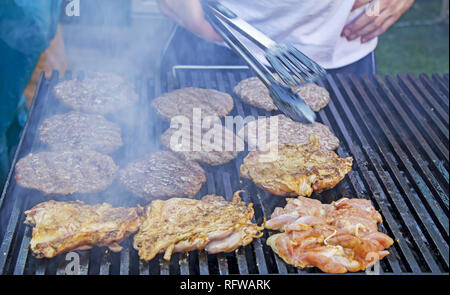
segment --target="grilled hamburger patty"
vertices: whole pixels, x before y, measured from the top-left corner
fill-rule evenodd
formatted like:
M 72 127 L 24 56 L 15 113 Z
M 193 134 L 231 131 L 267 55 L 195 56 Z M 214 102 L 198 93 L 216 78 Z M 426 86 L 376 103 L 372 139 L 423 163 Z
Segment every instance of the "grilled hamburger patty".
M 179 89 L 165 94 L 153 100 L 152 105 L 158 114 L 164 119 L 169 121 L 176 116 L 184 116 L 192 120 L 193 114 L 193 109 L 197 108 L 201 109 L 202 117 L 218 115 L 217 116 L 222 117 L 226 116 L 234 107 L 234 103 L 232 97 L 228 94 L 215 90 L 189 87 L 187 88 Z
M 137 213 L 137 208 L 123 208 L 125 207 L 114 208 L 109 204 L 104 203 L 99 205 L 87 205 L 80 201 L 70 202 L 59 202 L 53 200 L 41 203 L 29 210 L 25 211 L 26 217 L 25 223 L 33 226 L 30 248 L 38 258 L 46 257 L 51 258 L 59 254 L 75 250 L 83 250 L 92 248 L 92 246 L 108 246 L 112 251 L 117 252 L 123 249 L 118 243 L 138 230 L 140 219 Z
M 339 140 L 330 130 L 328 126 L 322 124 L 317 122 L 310 124 L 305 124 L 294 121 L 284 115 L 278 115 L 271 117 L 265 117 L 248 123 L 242 129 L 238 131 L 238 136 L 242 138 L 248 142 L 250 148 L 256 147 L 262 150 L 265 146 L 264 140 L 256 141 L 259 135 L 259 130 L 265 126 L 266 136 L 266 141 L 269 142 L 270 138 L 270 126 L 272 118 L 276 119 L 278 122 L 278 128 L 277 139 L 279 144 L 308 144 L 310 134 L 315 134 L 319 139 L 319 145 L 321 149 L 334 150 L 339 146 Z
M 89 193 L 98 192 L 103 190 L 112 183 L 118 169 L 111 157 L 99 153 L 91 150 L 66 150 L 68 151 L 46 152 L 42 152 L 35 154 L 30 154 L 19 160 L 15 167 L 15 178 L 18 184 L 24 187 L 40 190 L 45 194 L 61 194 L 65 195 L 75 193 Z
M 265 152 L 257 151 L 252 151 L 244 158 L 243 163 L 240 168 L 241 177 L 251 179 L 256 185 L 273 194 L 281 196 L 310 196 L 313 192 L 320 192 L 327 189 L 331 189 L 344 178 L 347 173 L 351 171 L 353 159 L 352 157 L 345 158 L 341 158 L 332 151 L 324 150 L 319 149 L 318 141 L 316 136 L 312 135 L 310 143 L 302 145 L 278 145 L 278 152 L 270 151 Z
M 55 97 L 63 102 L 74 110 L 91 113 L 105 114 L 114 112 L 118 110 L 135 104 L 138 100 L 138 96 L 134 90 L 134 86 L 126 81 L 121 77 L 115 74 L 110 73 L 90 72 L 86 72 L 84 79 L 80 80 L 77 78 L 59 82 L 53 89 Z
M 277 110 L 277 108 L 273 102 L 268 89 L 258 77 L 252 77 L 242 81 L 237 85 L 235 86 L 234 91 L 243 101 L 258 108 L 262 108 L 268 111 Z M 319 86 L 314 83 L 309 83 L 305 85 L 293 87 L 293 91 L 298 95 L 310 106 L 312 110 L 317 112 L 328 104 L 330 97 L 328 91 L 324 88 Z
M 161 151 L 152 153 L 141 159 L 134 161 L 121 171 L 119 179 L 122 186 L 134 194 L 145 199 L 150 200 L 157 198 L 191 196 L 195 195 L 206 181 L 205 173 L 199 164 L 195 162 L 183 160 L 170 151 Z
M 102 115 L 88 114 L 74 111 L 60 115 L 55 115 L 45 120 L 39 129 L 39 136 L 40 140 L 50 146 L 51 150 L 84 149 L 89 149 L 104 153 L 110 153 L 122 146 L 121 131 L 119 126 L 107 120 Z
M 170 128 L 163 133 L 161 137 L 161 141 L 162 145 L 178 154 L 184 159 L 190 161 L 197 161 L 212 165 L 219 165 L 224 164 L 236 158 L 238 153 L 244 146 L 242 139 L 238 137 L 229 129 L 221 125 L 215 125 L 215 127 L 210 129 L 203 129 L 199 128 L 200 133 L 194 137 L 193 127 L 182 134 L 191 140 L 176 142 L 176 146 L 171 146 L 171 139 L 176 133 L 180 134 L 182 132 L 175 129 Z M 201 150 L 194 150 L 194 144 L 199 146 Z M 206 139 L 213 139 L 209 141 L 207 146 L 205 143 Z M 177 136 L 174 140 L 178 138 Z
M 154 201 L 144 210 L 144 220 L 134 238 L 134 247 L 138 252 L 140 258 L 146 261 L 153 259 L 159 253 L 164 253 L 164 259 L 169 261 L 172 253 L 204 249 L 211 254 L 222 252 L 230 252 L 241 246 L 249 245 L 253 239 L 261 236 L 263 227 L 252 223 L 251 220 L 254 213 L 252 204 L 247 205 L 240 199 L 238 190 L 230 203 L 222 197 L 214 195 L 207 195 L 200 200 L 181 198 L 173 198 L 165 201 L 159 200 Z

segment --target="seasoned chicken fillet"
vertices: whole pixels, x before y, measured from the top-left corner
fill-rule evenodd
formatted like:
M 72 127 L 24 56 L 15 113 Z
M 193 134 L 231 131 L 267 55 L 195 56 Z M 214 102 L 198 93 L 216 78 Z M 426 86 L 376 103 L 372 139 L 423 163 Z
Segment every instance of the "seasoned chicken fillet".
M 207 195 L 200 200 L 181 198 L 173 198 L 165 201 L 161 200 L 156 200 L 146 207 L 144 214 L 145 219 L 134 238 L 134 247 L 138 252 L 140 258 L 146 261 L 153 259 L 159 253 L 164 253 L 164 259 L 169 261 L 172 253 L 204 249 L 210 253 L 229 252 L 239 247 L 248 245 L 253 239 L 261 236 L 263 227 L 251 222 L 254 212 L 251 204 L 247 205 L 239 198 L 239 191 L 234 194 L 232 202 L 227 201 L 222 197 L 214 195 Z
M 46 257 L 51 258 L 59 254 L 75 250 L 83 250 L 92 248 L 94 246 L 108 246 L 111 250 L 116 252 L 121 250 L 122 248 L 118 243 L 138 230 L 140 219 L 138 215 L 137 208 L 123 208 L 125 207 L 113 208 L 110 204 L 92 205 L 87 205 L 80 201 L 68 202 L 59 202 L 51 200 L 46 202 L 41 203 L 29 210 L 25 211 L 26 217 L 25 223 L 33 226 L 30 248 L 38 258 Z
M 278 146 L 278 150 L 258 151 L 252 151 L 244 158 L 243 163 L 240 168 L 241 177 L 251 179 L 256 185 L 273 194 L 281 196 L 310 196 L 314 192 L 321 192 L 327 189 L 331 189 L 343 179 L 347 173 L 351 171 L 353 159 L 352 157 L 342 158 L 332 151 L 326 150 L 321 150 L 316 136 L 310 136 L 310 144 L 298 145 L 282 144 Z
M 317 200 L 300 197 L 296 199 L 288 199 L 285 208 L 275 208 L 270 220 L 266 224 L 266 228 L 274 230 L 281 230 L 282 232 L 269 237 L 267 243 L 285 262 L 302 268 L 315 266 L 328 273 L 336 273 L 355 272 L 366 269 L 390 253 L 385 250 L 393 244 L 393 240 L 385 234 L 378 231 L 377 224 L 382 221 L 381 215 L 376 211 L 369 200 L 344 198 L 330 204 L 323 204 Z

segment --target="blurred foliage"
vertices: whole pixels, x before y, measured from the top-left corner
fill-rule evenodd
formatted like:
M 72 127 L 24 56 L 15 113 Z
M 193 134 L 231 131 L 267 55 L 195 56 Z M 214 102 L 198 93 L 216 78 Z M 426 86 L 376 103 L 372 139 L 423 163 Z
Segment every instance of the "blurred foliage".
M 379 44 L 376 51 L 378 66 L 378 73 L 382 76 L 389 74 L 404 73 L 445 73 L 449 73 L 449 26 L 448 21 L 436 24 L 428 25 L 411 25 L 410 22 L 431 20 L 440 16 L 442 0 L 416 0 L 414 6 L 406 13 L 402 17 L 397 24 L 392 27 L 380 37 Z

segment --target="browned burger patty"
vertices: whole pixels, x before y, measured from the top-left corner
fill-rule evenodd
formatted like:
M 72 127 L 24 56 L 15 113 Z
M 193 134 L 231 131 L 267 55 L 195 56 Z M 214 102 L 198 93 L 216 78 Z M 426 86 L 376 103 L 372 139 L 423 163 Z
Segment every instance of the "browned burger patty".
M 317 136 L 311 135 L 311 142 L 303 145 L 278 145 L 278 151 L 269 151 L 265 152 L 257 151 L 252 151 L 244 158 L 243 163 L 240 168 L 241 177 L 251 179 L 256 185 L 273 194 L 283 196 L 310 196 L 314 191 L 319 193 L 327 189 L 331 189 L 344 178 L 347 173 L 351 171 L 353 159 L 352 157 L 342 158 L 332 151 L 319 149 Z
M 45 194 L 60 194 L 65 195 L 75 193 L 89 193 L 98 192 L 103 190 L 112 183 L 118 169 L 111 157 L 99 153 L 91 150 L 66 150 L 68 151 L 46 152 L 42 152 L 35 154 L 30 154 L 18 161 L 15 167 L 16 174 L 15 178 L 18 184 L 24 187 L 40 190 Z
M 153 100 L 152 105 L 158 114 L 164 119 L 169 121 L 176 116 L 183 116 L 192 119 L 193 113 L 193 109 L 197 108 L 201 109 L 202 117 L 218 115 L 217 116 L 222 117 L 226 116 L 234 107 L 234 103 L 232 97 L 228 94 L 215 90 L 189 87 L 187 88 L 179 89 L 165 94 Z
M 256 76 L 242 81 L 234 87 L 234 92 L 245 102 L 256 107 L 264 109 L 268 111 L 277 110 L 277 109 L 270 96 L 268 88 Z M 312 110 L 317 112 L 328 104 L 330 97 L 328 91 L 324 88 L 319 86 L 314 83 L 310 83 L 300 86 L 296 86 L 292 89 L 310 106 Z
M 310 134 L 315 134 L 319 139 L 319 145 L 321 149 L 334 150 L 339 146 L 339 140 L 330 130 L 328 126 L 322 124 L 317 122 L 310 124 L 305 124 L 294 121 L 284 115 L 276 115 L 278 116 L 266 117 L 250 122 L 238 132 L 238 136 L 242 138 L 248 142 L 250 148 L 257 147 L 261 150 L 264 146 L 264 140 L 257 142 L 256 140 L 260 133 L 257 131 L 265 125 L 266 137 L 266 141 L 269 142 L 270 138 L 270 130 L 271 122 L 275 122 L 278 121 L 278 133 L 274 134 L 277 139 L 279 144 L 304 144 L 308 143 Z
M 45 120 L 39 129 L 39 136 L 40 140 L 50 146 L 51 150 L 89 149 L 104 153 L 110 153 L 122 146 L 121 131 L 117 125 L 107 120 L 101 115 L 81 113 L 73 111 L 68 113 L 59 115 L 55 115 Z
M 237 137 L 231 130 L 221 125 L 217 125 L 213 128 L 209 129 L 203 129 L 199 128 L 199 134 L 194 136 L 193 128 L 191 128 L 184 133 L 180 130 L 170 128 L 161 135 L 161 143 L 167 148 L 178 154 L 184 159 L 190 161 L 197 161 L 212 165 L 219 165 L 227 163 L 237 157 L 238 152 L 243 150 L 245 146 L 241 138 Z M 183 140 L 183 138 L 188 138 L 189 140 Z
M 54 93 L 56 97 L 74 110 L 92 113 L 104 114 L 111 113 L 134 104 L 138 101 L 138 96 L 134 90 L 134 86 L 126 81 L 121 77 L 115 74 L 110 73 L 86 72 L 84 79 L 80 80 L 77 78 L 60 82 L 54 87 Z
M 121 185 L 132 193 L 147 200 L 170 197 L 194 196 L 206 181 L 205 172 L 198 163 L 190 161 L 183 160 L 170 151 L 158 151 L 150 154 L 143 158 L 133 162 L 124 169 L 120 171 L 120 181 Z

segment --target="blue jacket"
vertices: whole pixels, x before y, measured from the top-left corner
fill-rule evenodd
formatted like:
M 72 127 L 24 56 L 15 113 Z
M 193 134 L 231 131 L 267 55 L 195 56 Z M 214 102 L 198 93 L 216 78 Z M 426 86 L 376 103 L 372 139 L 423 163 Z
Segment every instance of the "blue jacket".
M 0 185 L 1 183 L 2 166 L 7 166 L 4 162 L 8 148 L 15 143 L 7 143 L 5 133 L 17 115 L 18 105 L 24 90 L 32 74 L 41 54 L 49 45 L 56 32 L 61 9 L 62 0 L 1 0 L 0 3 Z

